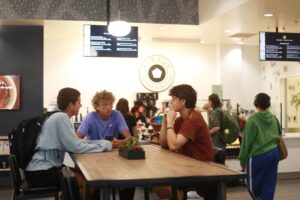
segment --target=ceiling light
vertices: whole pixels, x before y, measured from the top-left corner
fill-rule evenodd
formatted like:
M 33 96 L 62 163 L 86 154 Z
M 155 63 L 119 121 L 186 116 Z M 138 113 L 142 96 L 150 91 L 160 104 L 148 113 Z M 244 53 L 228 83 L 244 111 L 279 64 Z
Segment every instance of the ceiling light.
M 233 32 L 229 29 L 224 30 L 225 33 L 229 33 Z
M 110 8 L 110 0 L 107 0 L 107 20 L 108 32 L 112 35 L 118 37 L 120 37 L 125 36 L 129 34 L 131 30 L 131 27 L 128 22 L 119 20 L 121 19 L 120 1 L 120 0 L 118 2 L 118 20 L 111 22 L 110 21 L 110 15 L 111 17 Z
M 273 14 L 271 13 L 265 13 L 264 16 L 267 17 L 273 17 Z
M 110 34 L 115 36 L 120 37 L 125 36 L 129 34 L 131 30 L 131 27 L 128 22 L 124 21 L 113 21 L 115 22 L 110 22 L 108 26 L 108 30 Z
M 160 30 L 166 30 L 166 27 L 159 27 Z

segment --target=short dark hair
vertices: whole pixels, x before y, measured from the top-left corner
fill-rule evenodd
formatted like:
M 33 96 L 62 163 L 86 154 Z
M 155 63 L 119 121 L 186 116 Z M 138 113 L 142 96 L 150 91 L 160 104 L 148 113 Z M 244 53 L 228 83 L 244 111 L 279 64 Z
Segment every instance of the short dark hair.
M 75 104 L 75 103 L 78 99 L 79 95 L 80 97 L 80 92 L 77 90 L 73 88 L 66 87 L 66 88 L 61 89 L 58 94 L 57 99 L 57 104 L 59 109 L 63 111 L 65 111 L 70 103 Z
M 210 95 L 209 94 L 208 100 L 211 101 L 213 109 L 223 106 L 222 105 L 221 101 L 218 95 L 214 93 Z
M 182 100 L 186 100 L 185 107 L 188 108 L 195 108 L 196 103 L 197 99 L 197 93 L 192 87 L 192 86 L 186 84 L 182 84 L 180 85 L 175 86 L 169 91 L 169 95 L 172 96 L 174 96 Z
M 142 100 L 138 100 L 134 102 L 134 106 L 132 107 L 131 112 L 134 113 L 138 111 L 140 107 L 145 107 L 145 106 Z
M 254 101 L 254 106 L 257 107 L 261 108 L 261 109 L 265 110 L 271 106 L 271 100 L 270 96 L 265 93 L 260 93 L 256 95 Z

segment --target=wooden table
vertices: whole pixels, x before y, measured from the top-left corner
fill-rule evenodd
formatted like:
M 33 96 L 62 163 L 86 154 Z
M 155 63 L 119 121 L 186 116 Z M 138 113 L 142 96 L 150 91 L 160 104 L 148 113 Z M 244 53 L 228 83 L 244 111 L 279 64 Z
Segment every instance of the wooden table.
M 110 188 L 127 187 L 143 187 L 167 185 L 176 187 L 181 186 L 196 186 L 211 181 L 215 181 L 218 186 L 218 191 L 219 199 L 226 199 L 226 182 L 234 179 L 243 178 L 244 174 L 221 165 L 208 162 L 202 162 L 192 158 L 175 153 L 162 149 L 158 146 L 152 145 L 143 145 L 145 152 L 146 160 L 128 160 L 118 155 L 118 151 L 116 148 L 111 152 L 80 154 L 73 154 L 72 157 L 77 167 L 80 169 L 84 176 L 88 185 L 92 185 L 95 187 L 99 187 L 104 189 L 104 198 L 109 200 L 109 194 Z

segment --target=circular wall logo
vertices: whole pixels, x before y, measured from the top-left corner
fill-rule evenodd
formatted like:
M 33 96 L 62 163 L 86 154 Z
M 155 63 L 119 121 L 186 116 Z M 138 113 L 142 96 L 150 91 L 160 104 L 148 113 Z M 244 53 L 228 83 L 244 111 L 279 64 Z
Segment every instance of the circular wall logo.
M 160 92 L 158 91 L 163 91 L 169 88 L 173 82 L 174 81 L 175 71 L 173 66 L 171 62 L 166 58 L 162 56 L 156 55 L 154 55 L 149 57 L 144 60 L 143 61 L 140 67 L 140 73 L 139 71 L 140 79 L 141 83 L 148 89 L 151 91 Z

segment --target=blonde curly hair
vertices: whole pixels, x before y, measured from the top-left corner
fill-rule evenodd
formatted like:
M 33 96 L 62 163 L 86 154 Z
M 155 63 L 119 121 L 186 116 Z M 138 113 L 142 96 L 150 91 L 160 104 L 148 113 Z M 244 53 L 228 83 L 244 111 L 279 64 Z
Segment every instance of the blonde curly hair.
M 96 92 L 96 93 L 92 99 L 92 105 L 95 110 L 97 110 L 97 108 L 100 104 L 101 103 L 106 102 L 110 102 L 114 103 L 115 99 L 115 98 L 112 92 L 111 92 L 104 90 L 100 92 Z

